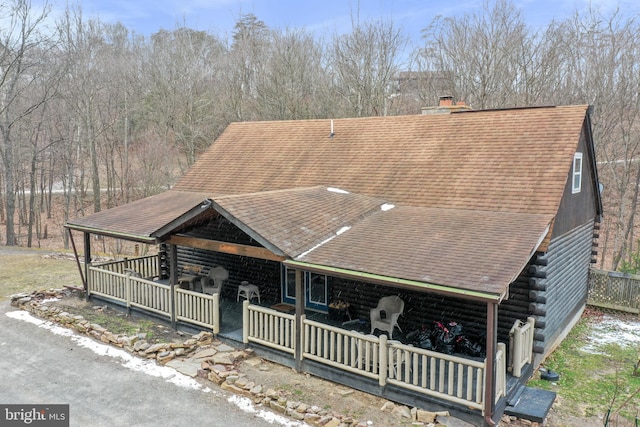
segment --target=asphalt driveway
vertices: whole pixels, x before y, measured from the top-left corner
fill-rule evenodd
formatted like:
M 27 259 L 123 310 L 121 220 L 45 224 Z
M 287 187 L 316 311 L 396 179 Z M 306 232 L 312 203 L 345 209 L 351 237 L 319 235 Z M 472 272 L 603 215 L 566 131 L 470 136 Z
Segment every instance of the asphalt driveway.
M 133 356 L 123 351 L 47 323 L 11 306 L 8 301 L 0 301 L 0 404 L 69 404 L 70 426 L 186 426 L 298 426 L 303 425 L 251 405 L 248 399 L 243 399 L 179 373 L 169 368 Z

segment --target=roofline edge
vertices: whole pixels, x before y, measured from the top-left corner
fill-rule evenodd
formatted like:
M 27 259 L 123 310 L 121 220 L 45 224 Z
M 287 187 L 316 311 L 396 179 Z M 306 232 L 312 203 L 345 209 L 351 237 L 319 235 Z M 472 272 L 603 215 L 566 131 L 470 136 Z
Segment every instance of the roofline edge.
M 285 266 L 304 269 L 324 273 L 333 273 L 343 277 L 355 279 L 365 279 L 377 283 L 412 288 L 420 288 L 430 290 L 440 294 L 445 294 L 451 296 L 488 302 L 500 303 L 504 299 L 505 293 L 499 294 L 493 294 L 449 287 L 444 285 L 439 285 L 431 283 L 398 278 L 334 267 L 327 266 L 292 260 L 286 260 L 282 262 Z
M 65 224 L 64 227 L 69 230 L 81 231 L 81 232 L 105 236 L 127 240 L 141 242 L 139 243 L 158 244 L 159 240 L 153 237 L 114 232 L 104 232 L 104 230 L 95 228 L 79 226 L 70 224 Z

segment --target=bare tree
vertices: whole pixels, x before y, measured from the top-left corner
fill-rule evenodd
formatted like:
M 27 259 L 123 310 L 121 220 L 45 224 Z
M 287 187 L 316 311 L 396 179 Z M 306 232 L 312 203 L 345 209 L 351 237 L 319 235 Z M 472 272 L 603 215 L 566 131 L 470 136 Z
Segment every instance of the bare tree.
M 218 39 L 201 31 L 180 28 L 172 32 L 162 30 L 152 36 L 152 49 L 148 64 L 150 89 L 146 98 L 147 117 L 154 121 L 156 131 L 165 143 L 173 145 L 186 156 L 186 167 L 190 166 L 196 158 L 224 128 L 227 123 L 215 117 L 220 105 L 218 92 L 221 87 L 219 80 L 221 65 L 220 59 L 226 51 Z
M 446 18 L 438 17 L 423 31 L 426 44 L 421 51 L 423 63 L 427 65 L 429 70 L 437 72 L 438 87 L 457 99 L 464 100 L 479 109 L 499 107 L 516 106 L 520 98 L 524 102 L 531 102 L 531 96 L 516 96 L 530 92 L 529 86 L 534 76 L 544 77 L 539 71 L 544 65 L 541 61 L 550 59 L 540 51 L 540 61 L 536 61 L 535 51 L 543 49 L 537 47 L 535 38 L 531 35 L 519 12 L 514 5 L 506 0 L 497 0 L 494 4 L 484 1 L 482 12 L 477 14 Z
M 596 10 L 591 10 L 585 14 L 577 14 L 562 24 L 564 32 L 562 64 L 564 71 L 564 86 L 562 93 L 568 103 L 588 103 L 594 105 L 593 128 L 601 179 L 605 186 L 603 195 L 606 221 L 604 247 L 599 257 L 602 266 L 609 252 L 612 257 L 610 264 L 614 271 L 630 251 L 635 240 L 635 218 L 638 204 L 640 176 L 640 29 L 635 19 L 625 18 L 618 12 L 605 17 Z
M 270 36 L 270 41 L 264 66 L 261 73 L 256 76 L 256 101 L 258 108 L 258 113 L 262 119 L 300 119 L 317 117 L 322 110 L 320 106 L 322 95 L 327 89 L 328 84 L 322 62 L 323 51 L 319 43 L 315 41 L 311 35 L 299 30 L 288 30 L 282 31 L 272 30 Z
M 17 150 L 23 143 L 18 137 L 17 129 L 43 105 L 52 94 L 48 91 L 41 92 L 39 96 L 25 96 L 40 80 L 40 75 L 46 67 L 41 55 L 48 50 L 51 41 L 41 30 L 50 10 L 47 4 L 39 11 L 34 11 L 29 0 L 12 0 L 8 6 L 0 8 L 1 18 L 9 25 L 0 29 L 0 154 L 2 160 L 6 219 L 6 245 L 17 245 L 17 238 L 14 227 L 14 215 L 16 207 L 16 184 Z
M 360 23 L 353 20 L 351 33 L 334 36 L 330 57 L 331 69 L 334 74 L 335 93 L 347 105 L 344 114 L 348 116 L 373 116 L 386 115 L 388 100 L 392 93 L 392 81 L 400 69 L 399 64 L 400 57 L 407 42 L 406 36 L 389 21 L 375 21 Z

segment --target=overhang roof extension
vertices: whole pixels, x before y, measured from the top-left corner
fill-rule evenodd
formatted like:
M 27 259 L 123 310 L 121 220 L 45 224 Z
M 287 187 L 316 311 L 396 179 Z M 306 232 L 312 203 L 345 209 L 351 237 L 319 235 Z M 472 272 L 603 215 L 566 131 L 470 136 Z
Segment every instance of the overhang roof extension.
M 183 225 L 197 217 L 207 214 L 207 210 L 200 208 L 209 206 L 206 193 L 170 190 L 165 192 L 84 217 L 76 218 L 68 221 L 64 226 L 68 229 L 151 244 L 158 243 L 162 238 Z

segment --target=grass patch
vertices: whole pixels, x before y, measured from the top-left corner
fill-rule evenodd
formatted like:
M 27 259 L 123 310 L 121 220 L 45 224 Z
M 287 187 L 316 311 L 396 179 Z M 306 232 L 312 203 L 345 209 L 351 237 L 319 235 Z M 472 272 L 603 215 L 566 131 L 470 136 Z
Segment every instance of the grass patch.
M 75 260 L 66 260 L 43 258 L 43 254 L 33 249 L 33 253 L 24 253 L 4 255 L 0 255 L 0 300 L 6 300 L 11 295 L 22 292 L 29 292 L 52 288 L 61 288 L 66 285 L 82 286 L 79 272 Z
M 115 334 L 119 334 L 134 335 L 140 333 L 146 334 L 146 339 L 149 341 L 153 341 L 154 335 L 154 328 L 156 325 L 153 321 L 144 319 L 133 319 L 129 316 L 109 314 L 94 311 L 93 313 L 89 312 L 84 312 L 83 317 L 90 322 L 98 324 Z
M 554 383 L 537 378 L 530 381 L 529 386 L 555 391 L 562 399 L 563 408 L 576 416 L 604 416 L 610 408 L 614 412 L 640 387 L 640 378 L 633 376 L 634 365 L 638 360 L 638 349 L 634 346 L 624 346 L 614 343 L 594 345 L 586 349 L 590 324 L 594 319 L 588 316 L 583 316 L 563 342 L 545 362 L 544 366 L 559 373 L 560 377 L 559 381 Z M 620 411 L 620 415 L 627 419 L 633 419 L 640 403 L 639 395 L 630 399 Z

